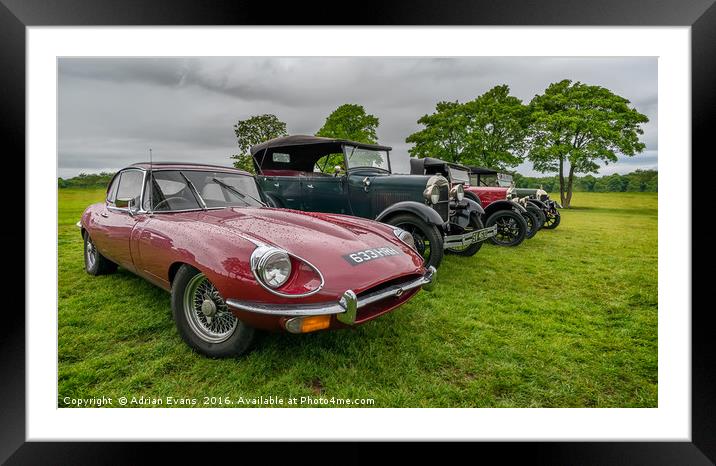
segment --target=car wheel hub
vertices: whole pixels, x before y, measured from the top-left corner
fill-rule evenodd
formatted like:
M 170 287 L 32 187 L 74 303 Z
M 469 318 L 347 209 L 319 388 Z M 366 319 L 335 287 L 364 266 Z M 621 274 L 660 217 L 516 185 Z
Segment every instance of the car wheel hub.
M 231 312 L 216 288 L 203 274 L 199 273 L 190 280 L 185 289 L 183 300 L 184 313 L 189 326 L 196 336 L 209 343 L 220 343 L 230 338 L 236 330 L 239 321 Z

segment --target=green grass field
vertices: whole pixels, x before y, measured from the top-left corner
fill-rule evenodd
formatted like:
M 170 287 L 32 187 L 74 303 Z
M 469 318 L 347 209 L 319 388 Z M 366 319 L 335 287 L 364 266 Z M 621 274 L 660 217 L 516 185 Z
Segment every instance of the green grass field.
M 390 314 L 355 329 L 298 336 L 270 334 L 262 336 L 252 352 L 239 359 L 211 360 L 194 353 L 181 341 L 172 321 L 168 293 L 121 269 L 113 275 L 92 277 L 84 273 L 81 236 L 74 225 L 86 206 L 103 198 L 103 190 L 63 190 L 59 190 L 59 265 L 59 407 L 68 406 L 65 398 L 118 397 L 196 398 L 202 406 L 204 396 L 239 398 L 269 397 L 327 399 L 372 398 L 376 407 L 657 407 L 657 195 L 644 193 L 576 193 L 572 209 L 562 211 L 562 224 L 555 231 L 543 231 L 517 248 L 501 248 L 486 244 L 473 258 L 445 256 L 434 292 L 421 292 L 409 303 Z

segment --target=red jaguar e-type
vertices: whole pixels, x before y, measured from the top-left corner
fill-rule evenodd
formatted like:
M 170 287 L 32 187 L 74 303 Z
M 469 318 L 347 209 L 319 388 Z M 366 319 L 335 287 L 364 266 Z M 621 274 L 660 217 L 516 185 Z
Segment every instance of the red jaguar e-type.
M 426 270 L 409 233 L 386 224 L 345 215 L 310 213 L 266 207 L 263 194 L 251 174 L 233 168 L 167 162 L 136 164 L 119 171 L 110 182 L 105 202 L 88 206 L 78 223 L 84 239 L 85 269 L 92 275 L 114 272 L 118 265 L 171 292 L 171 304 L 178 331 L 187 344 L 205 355 L 216 357 L 241 354 L 249 348 L 256 328 L 300 333 L 350 326 L 363 323 L 390 311 L 407 301 L 422 287 L 432 283 L 436 271 L 431 267 Z

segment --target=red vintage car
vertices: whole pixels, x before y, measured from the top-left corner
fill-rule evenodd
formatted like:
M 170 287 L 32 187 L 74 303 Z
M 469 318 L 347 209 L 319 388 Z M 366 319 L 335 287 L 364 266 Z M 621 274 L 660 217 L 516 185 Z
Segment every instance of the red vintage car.
M 241 354 L 249 349 L 256 329 L 301 333 L 354 326 L 368 321 L 397 308 L 434 280 L 435 268 L 424 268 L 422 258 L 415 250 L 411 235 L 395 227 L 364 219 L 336 214 L 309 213 L 267 207 L 264 196 L 252 175 L 236 169 L 216 166 L 173 163 L 139 163 L 119 171 L 110 182 L 105 202 L 88 206 L 78 223 L 84 240 L 85 269 L 91 275 L 110 273 L 120 266 L 171 292 L 171 307 L 179 333 L 189 346 L 208 356 L 219 357 Z

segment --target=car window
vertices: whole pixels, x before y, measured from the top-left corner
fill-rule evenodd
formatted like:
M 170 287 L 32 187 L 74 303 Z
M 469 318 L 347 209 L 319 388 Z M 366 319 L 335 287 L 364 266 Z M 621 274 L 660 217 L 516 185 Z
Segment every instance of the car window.
M 378 168 L 389 172 L 389 165 L 388 152 L 384 150 L 377 150 L 352 146 L 345 146 L 345 150 L 348 168 L 368 167 L 373 168 Z
M 222 172 L 217 172 L 193 170 L 183 172 L 191 181 L 208 207 L 251 206 L 261 206 L 261 197 L 256 181 L 252 176 Z
M 120 176 L 116 176 L 113 180 L 111 185 L 108 190 L 106 201 L 113 205 L 116 197 L 116 194 L 119 183 Z
M 333 154 L 329 154 L 322 157 L 315 163 L 314 170 L 315 173 L 322 173 L 331 174 L 331 175 L 335 173 L 335 167 L 339 166 L 343 172 L 345 170 L 344 155 L 343 153 L 335 153 Z
M 135 205 L 139 205 L 139 200 L 140 200 L 143 177 L 143 172 L 136 170 L 127 170 L 129 171 L 122 172 L 116 194 L 115 199 L 127 200 L 133 198 Z
M 153 187 L 151 191 L 148 189 L 144 199 L 144 209 L 156 211 L 160 212 L 164 211 L 187 210 L 197 209 L 201 208 L 199 202 L 184 178 L 179 171 L 155 171 L 152 176 L 148 176 L 147 184 L 149 188 L 150 180 Z

